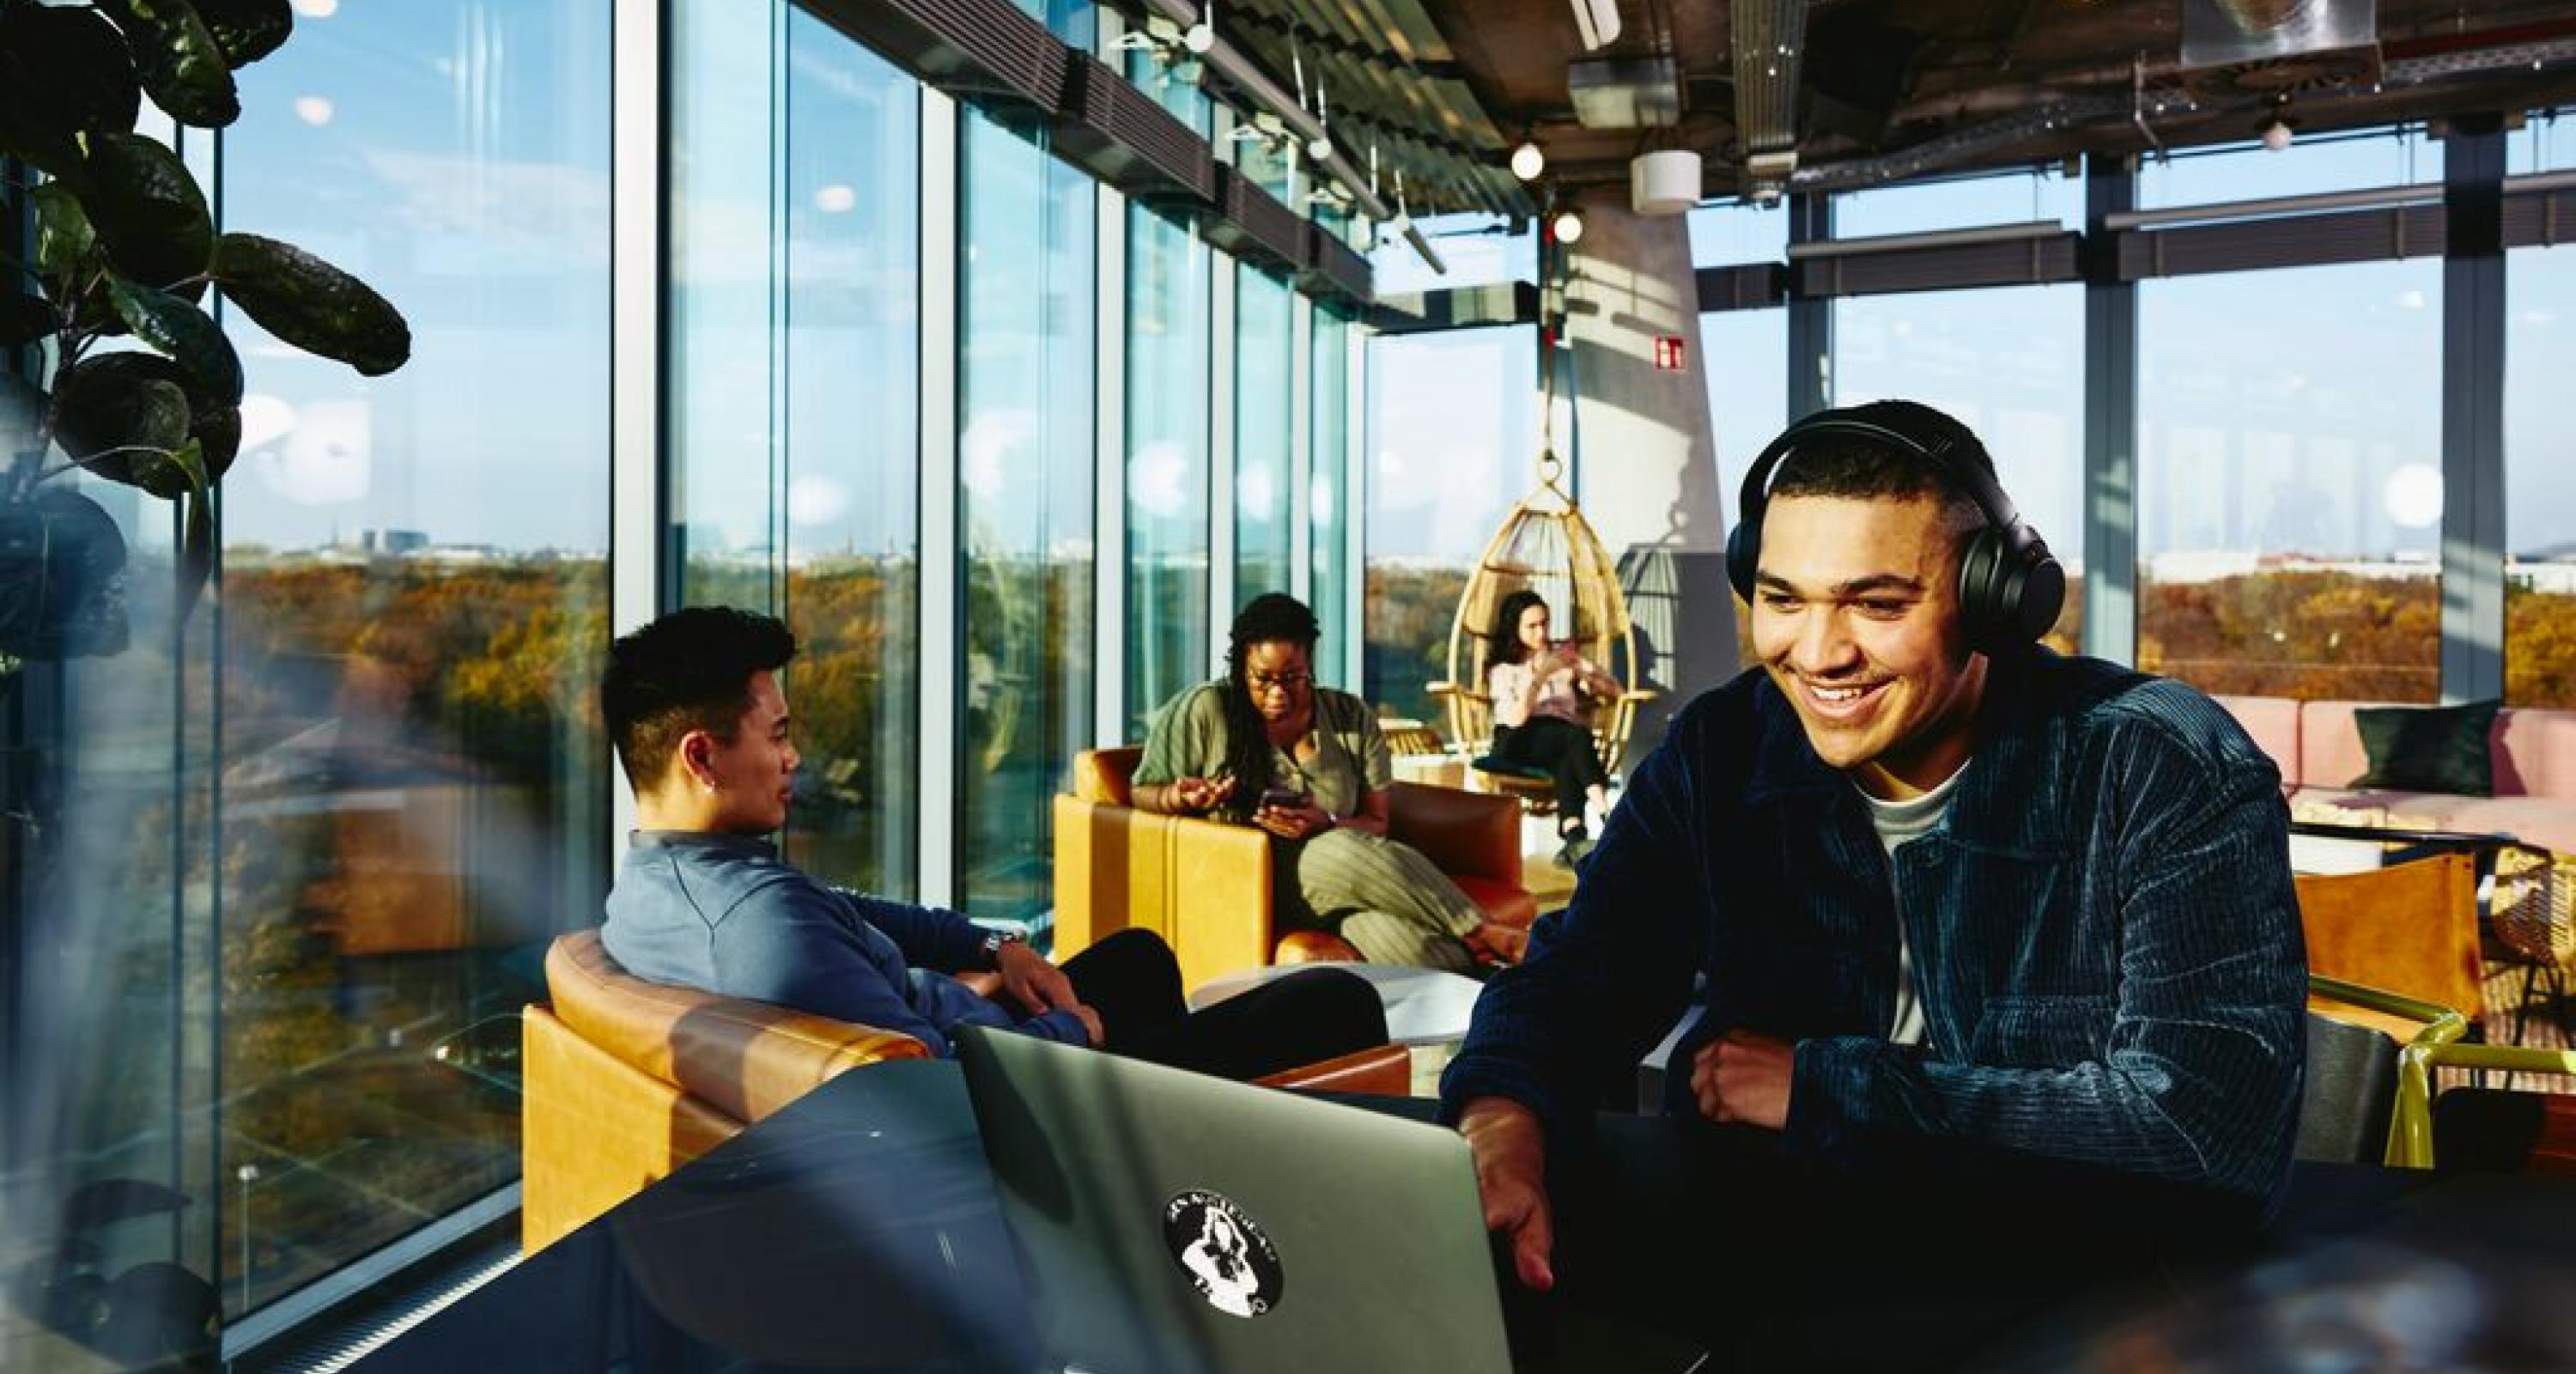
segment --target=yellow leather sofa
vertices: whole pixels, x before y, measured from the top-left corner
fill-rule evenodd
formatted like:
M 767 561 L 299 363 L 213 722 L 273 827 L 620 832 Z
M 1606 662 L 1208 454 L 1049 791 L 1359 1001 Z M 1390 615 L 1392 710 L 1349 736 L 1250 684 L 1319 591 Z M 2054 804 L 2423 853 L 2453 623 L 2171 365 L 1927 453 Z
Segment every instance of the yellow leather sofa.
M 1270 835 L 1254 827 L 1151 813 L 1132 806 L 1132 778 L 1143 751 L 1134 746 L 1081 752 L 1074 760 L 1070 793 L 1055 797 L 1055 948 L 1060 958 L 1130 925 L 1154 929 L 1174 948 L 1186 988 L 1241 969 L 1317 957 L 1356 959 L 1357 952 L 1334 936 L 1300 932 L 1283 939 L 1273 923 Z M 1389 836 L 1424 852 L 1494 921 L 1526 928 L 1536 916 L 1536 902 L 1521 883 L 1520 804 L 1512 798 L 1398 781 L 1391 787 Z
M 927 1048 L 910 1036 L 632 977 L 609 958 L 595 930 L 559 936 L 545 960 L 552 1006 L 530 1006 L 523 1015 L 523 1252 L 532 1254 L 843 1071 L 888 1060 L 929 1057 Z M 1409 1086 L 1410 1059 L 1403 1046 L 1390 1044 L 1263 1079 L 1269 1085 L 1401 1096 Z

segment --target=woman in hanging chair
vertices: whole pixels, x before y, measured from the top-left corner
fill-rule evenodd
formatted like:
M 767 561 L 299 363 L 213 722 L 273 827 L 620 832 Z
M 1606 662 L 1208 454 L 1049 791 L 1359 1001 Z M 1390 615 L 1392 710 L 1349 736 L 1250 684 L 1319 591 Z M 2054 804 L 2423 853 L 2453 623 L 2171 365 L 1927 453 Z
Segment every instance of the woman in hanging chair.
M 1340 935 L 1370 961 L 1473 973 L 1481 964 L 1517 961 L 1527 933 L 1493 922 L 1423 853 L 1385 837 L 1391 781 L 1390 755 L 1373 711 L 1358 697 L 1315 685 L 1311 663 L 1320 625 L 1306 605 L 1282 593 L 1257 596 L 1237 616 L 1231 629 L 1227 676 L 1189 689 L 1156 711 L 1134 780 L 1133 800 L 1144 811 L 1205 816 L 1257 826 L 1274 836 L 1273 899 L 1281 929 L 1319 929 Z
M 1586 713 L 1585 693 L 1615 698 L 1623 688 L 1616 679 L 1583 657 L 1571 643 L 1550 640 L 1550 611 L 1539 593 L 1525 588 L 1503 597 L 1488 638 L 1495 656 L 1486 676 L 1494 726 L 1490 760 L 1544 771 L 1554 783 L 1562 842 L 1558 861 L 1569 866 L 1589 850 L 1586 803 L 1607 815 L 1606 776 Z

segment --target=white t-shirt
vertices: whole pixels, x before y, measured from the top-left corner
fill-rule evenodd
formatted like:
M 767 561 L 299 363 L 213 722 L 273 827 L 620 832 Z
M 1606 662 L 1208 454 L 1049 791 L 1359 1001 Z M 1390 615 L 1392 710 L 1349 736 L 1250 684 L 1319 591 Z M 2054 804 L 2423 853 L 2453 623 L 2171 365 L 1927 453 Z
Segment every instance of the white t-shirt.
M 1966 767 L 1962 768 L 1921 796 L 1905 801 L 1888 801 L 1874 797 L 1854 784 L 1868 807 L 1872 823 L 1892 866 L 1899 847 L 1935 829 L 1945 812 L 1951 796 Z M 1890 1042 L 1907 1045 L 1920 1044 L 1925 1034 L 1925 1023 L 1912 972 L 1910 948 L 1904 934 L 1903 913 L 1900 909 L 1898 929 L 1900 945 L 1899 972 L 1894 1021 L 1889 1033 Z

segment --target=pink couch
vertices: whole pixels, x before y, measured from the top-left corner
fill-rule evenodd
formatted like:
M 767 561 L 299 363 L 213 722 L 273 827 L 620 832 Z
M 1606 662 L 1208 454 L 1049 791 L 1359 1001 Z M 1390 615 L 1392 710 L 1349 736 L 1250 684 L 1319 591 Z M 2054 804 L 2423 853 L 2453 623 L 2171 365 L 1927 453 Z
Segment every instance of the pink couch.
M 2348 783 L 2365 772 L 2368 764 L 2354 720 L 2354 711 L 2381 703 L 2342 701 L 2299 701 L 2267 697 L 2216 696 L 2279 766 L 2294 805 L 2312 801 L 2350 809 L 2383 809 L 2390 824 L 2509 834 L 2557 852 L 2576 852 L 2576 710 L 2508 709 L 2499 711 L 2490 741 L 2494 797 L 2350 788 Z

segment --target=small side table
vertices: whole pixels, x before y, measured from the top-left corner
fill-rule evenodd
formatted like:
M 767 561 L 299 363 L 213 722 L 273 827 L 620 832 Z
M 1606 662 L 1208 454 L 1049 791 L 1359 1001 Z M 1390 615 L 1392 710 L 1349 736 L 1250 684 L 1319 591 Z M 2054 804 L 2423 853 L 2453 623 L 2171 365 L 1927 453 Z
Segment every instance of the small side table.
M 1194 1011 L 1303 969 L 1334 968 L 1368 980 L 1377 991 L 1385 1013 L 1390 1041 L 1407 1045 L 1412 1057 L 1412 1096 L 1436 1097 L 1438 1078 L 1465 1035 L 1482 984 L 1471 978 L 1441 970 L 1360 962 L 1279 964 L 1244 970 L 1212 979 L 1191 993 L 1189 1003 Z

